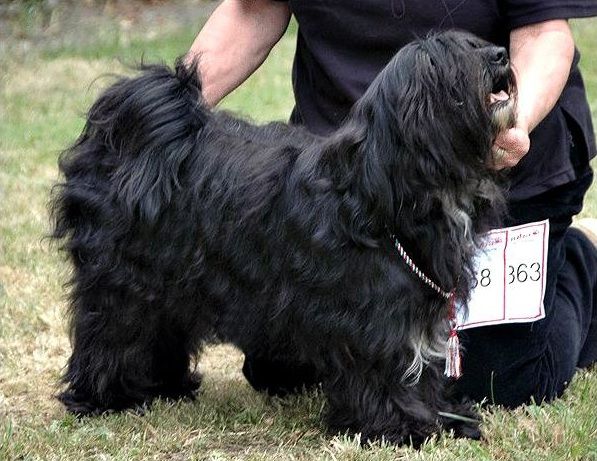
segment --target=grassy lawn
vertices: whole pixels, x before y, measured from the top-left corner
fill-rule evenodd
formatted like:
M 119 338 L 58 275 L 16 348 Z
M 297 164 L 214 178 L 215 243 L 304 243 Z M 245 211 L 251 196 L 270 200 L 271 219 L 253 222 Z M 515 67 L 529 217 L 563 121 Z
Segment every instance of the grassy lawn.
M 75 138 L 84 123 L 81 116 L 110 77 L 97 78 L 103 73 L 127 71 L 121 62 L 136 62 L 143 54 L 146 60 L 172 62 L 175 56 L 186 51 L 196 30 L 186 28 L 163 36 L 128 38 L 124 42 L 117 36 L 104 37 L 96 47 L 69 44 L 50 50 L 36 49 L 17 59 L 8 52 L 0 58 L 0 460 L 82 460 L 182 460 L 193 459 L 218 460 L 238 459 L 339 460 L 597 460 L 597 370 L 579 372 L 564 397 L 549 405 L 524 407 L 511 412 L 495 407 L 482 411 L 485 441 L 475 442 L 442 436 L 430 441 L 419 451 L 379 444 L 361 448 L 358 439 L 325 434 L 320 420 L 325 400 L 315 392 L 282 400 L 267 398 L 253 391 L 241 375 L 242 354 L 227 345 L 209 348 L 199 365 L 204 372 L 204 382 L 196 402 L 158 402 L 144 416 L 128 413 L 78 421 L 67 414 L 53 398 L 57 380 L 70 352 L 64 318 L 65 303 L 63 285 L 69 270 L 62 257 L 43 237 L 50 230 L 46 208 L 50 189 L 58 178 L 56 160 L 60 150 Z M 258 120 L 286 119 L 293 103 L 289 75 L 296 31 L 291 28 L 262 69 L 222 105 Z M 585 20 L 574 24 L 578 45 L 584 57 L 582 63 L 594 116 L 597 121 L 597 20 Z M 597 188 L 592 187 L 584 215 L 597 217 Z

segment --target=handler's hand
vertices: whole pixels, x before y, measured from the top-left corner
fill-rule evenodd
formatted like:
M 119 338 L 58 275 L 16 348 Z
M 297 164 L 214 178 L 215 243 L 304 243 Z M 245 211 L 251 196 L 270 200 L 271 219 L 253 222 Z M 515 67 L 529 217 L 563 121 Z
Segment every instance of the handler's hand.
M 528 130 L 520 126 L 516 126 L 505 131 L 500 132 L 497 136 L 492 149 L 493 159 L 493 163 L 492 167 L 497 170 L 514 167 L 528 152 L 530 147 L 530 142 Z

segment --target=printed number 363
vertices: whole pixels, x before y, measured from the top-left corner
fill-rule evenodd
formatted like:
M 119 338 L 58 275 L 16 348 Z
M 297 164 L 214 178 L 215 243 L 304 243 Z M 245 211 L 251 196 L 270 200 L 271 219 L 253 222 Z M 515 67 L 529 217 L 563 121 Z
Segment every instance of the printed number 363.
M 541 263 L 535 262 L 530 265 L 530 267 L 523 263 L 519 265 L 515 268 L 514 266 L 508 266 L 508 284 L 512 284 L 516 281 L 523 283 L 529 281 L 537 282 L 541 277 Z

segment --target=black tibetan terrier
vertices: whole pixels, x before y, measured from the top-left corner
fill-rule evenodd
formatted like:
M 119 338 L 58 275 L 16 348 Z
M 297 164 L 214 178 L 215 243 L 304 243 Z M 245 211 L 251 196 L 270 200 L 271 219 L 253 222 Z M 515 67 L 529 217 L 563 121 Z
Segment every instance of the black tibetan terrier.
M 404 46 L 377 77 L 337 131 L 326 137 L 315 136 L 301 127 L 278 123 L 257 126 L 205 106 L 196 71 L 179 62 L 174 71 L 164 66 L 145 66 L 136 77 L 123 78 L 103 92 L 90 110 L 80 138 L 61 156 L 60 167 L 65 179 L 54 194 L 55 238 L 61 239 L 74 268 L 70 304 L 73 352 L 63 379 L 66 387 L 59 397 L 69 411 L 82 415 L 141 406 L 158 397 L 173 398 L 192 396 L 200 383 L 189 364 L 206 343 L 232 342 L 254 361 L 246 363 L 245 373 L 255 387 L 278 394 L 314 379 L 321 383 L 327 402 L 327 421 L 331 430 L 361 433 L 363 438 L 418 443 L 437 431 L 450 428 L 458 436 L 479 437 L 479 429 L 470 404 L 454 400 L 447 389 L 444 368 L 447 339 L 450 334 L 450 299 L 466 304 L 473 281 L 472 260 L 478 246 L 478 236 L 495 216 L 503 197 L 492 173 L 492 145 L 497 132 L 513 123 L 514 85 L 505 50 L 463 32 L 446 32 Z M 275 365 L 261 375 L 258 362 Z

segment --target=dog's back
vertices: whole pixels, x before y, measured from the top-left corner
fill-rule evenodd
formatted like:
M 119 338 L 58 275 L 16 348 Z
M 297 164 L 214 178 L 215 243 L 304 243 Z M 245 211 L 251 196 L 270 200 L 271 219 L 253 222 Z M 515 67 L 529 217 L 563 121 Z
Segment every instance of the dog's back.
M 224 216 L 221 211 L 234 212 L 236 221 L 268 211 L 267 197 L 275 197 L 290 166 L 309 137 L 303 130 L 278 123 L 258 127 L 220 112 L 213 112 L 202 103 L 200 82 L 194 68 L 189 69 L 179 60 L 174 71 L 166 66 L 144 66 L 136 76 L 122 78 L 103 92 L 88 113 L 86 125 L 78 140 L 60 157 L 60 168 L 66 182 L 58 186 L 54 196 L 53 211 L 56 223 L 53 237 L 63 240 L 75 263 L 86 260 L 93 254 L 100 261 L 110 245 L 132 240 L 132 236 L 151 235 L 152 242 L 157 245 L 162 237 L 170 247 L 181 247 L 173 240 L 172 228 L 185 229 L 183 240 L 196 240 L 199 234 L 209 235 L 214 229 L 201 231 L 200 226 L 216 227 L 232 216 Z M 280 150 L 279 141 L 282 137 L 288 140 L 288 147 Z M 187 225 L 172 222 L 186 215 Z M 148 249 L 147 258 L 156 258 L 155 249 Z M 179 264 L 181 254 L 171 259 Z

